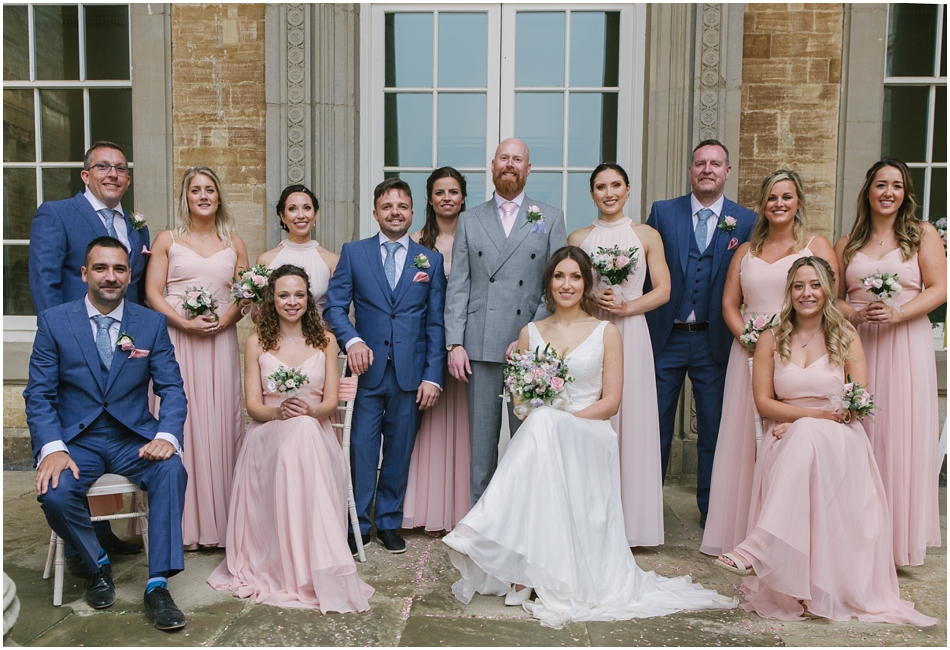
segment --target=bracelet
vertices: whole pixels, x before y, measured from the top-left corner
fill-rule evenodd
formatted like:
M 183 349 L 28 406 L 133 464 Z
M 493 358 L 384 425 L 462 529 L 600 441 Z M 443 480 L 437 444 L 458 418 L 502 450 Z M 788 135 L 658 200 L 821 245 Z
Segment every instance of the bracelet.
M 844 424 L 850 423 L 851 419 L 851 411 L 849 410 L 845 412 L 846 413 L 842 416 L 842 420 Z
M 856 311 L 857 310 L 852 310 L 847 317 L 848 322 L 852 324 L 853 325 L 851 318 Z

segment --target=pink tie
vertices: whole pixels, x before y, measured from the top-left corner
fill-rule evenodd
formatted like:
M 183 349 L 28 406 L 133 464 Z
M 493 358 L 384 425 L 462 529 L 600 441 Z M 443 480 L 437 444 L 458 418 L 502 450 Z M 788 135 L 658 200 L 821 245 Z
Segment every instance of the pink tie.
M 515 213 L 519 206 L 514 202 L 508 201 L 501 206 L 503 211 L 502 224 L 505 231 L 506 237 L 509 235 L 515 220 Z

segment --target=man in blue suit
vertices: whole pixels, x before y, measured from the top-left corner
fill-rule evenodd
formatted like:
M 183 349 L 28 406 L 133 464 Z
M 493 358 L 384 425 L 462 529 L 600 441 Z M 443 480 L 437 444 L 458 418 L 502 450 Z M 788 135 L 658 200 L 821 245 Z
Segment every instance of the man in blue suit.
M 662 467 L 665 478 L 670 454 L 677 403 L 687 372 L 692 384 L 697 416 L 697 502 L 700 512 L 700 525 L 704 528 L 708 507 L 710 480 L 721 414 L 725 375 L 732 336 L 722 317 L 722 297 L 727 271 L 735 250 L 747 240 L 756 217 L 755 213 L 725 198 L 723 188 L 731 170 L 727 148 L 718 140 L 705 140 L 696 146 L 688 169 L 692 190 L 691 194 L 653 204 L 647 223 L 661 234 L 671 278 L 671 299 L 664 305 L 646 314 L 653 346 L 660 424 Z
M 352 433 L 354 491 L 363 544 L 369 543 L 372 524 L 369 514 L 375 496 L 376 537 L 389 553 L 403 553 L 407 546 L 397 530 L 403 519 L 402 504 L 407 484 L 409 462 L 423 410 L 433 407 L 441 394 L 446 352 L 444 345 L 443 312 L 446 285 L 442 255 L 418 245 L 407 236 L 412 222 L 412 202 L 410 186 L 396 177 L 380 182 L 374 192 L 374 217 L 381 228 L 378 235 L 344 245 L 329 287 L 324 316 L 332 332 L 346 349 L 349 367 L 359 378 Z M 347 316 L 351 302 L 355 309 L 355 328 Z M 355 539 L 350 538 L 351 552 L 356 553 Z M 383 460 L 378 466 L 381 437 Z
M 81 273 L 88 286 L 86 297 L 42 312 L 39 316 L 25 395 L 27 420 L 37 465 L 36 485 L 38 497 L 51 528 L 79 553 L 89 573 L 85 586 L 85 599 L 94 608 L 110 607 L 115 599 L 110 560 L 96 538 L 85 501 L 86 489 L 104 473 L 122 474 L 149 492 L 149 576 L 145 596 L 145 609 L 159 629 L 183 628 L 186 620 L 167 591 L 167 578 L 184 569 L 181 522 L 187 476 L 179 456 L 187 403 L 165 316 L 124 300 L 131 276 L 127 252 L 119 240 L 105 235 L 89 243 Z M 162 403 L 158 420 L 148 412 L 149 381 Z

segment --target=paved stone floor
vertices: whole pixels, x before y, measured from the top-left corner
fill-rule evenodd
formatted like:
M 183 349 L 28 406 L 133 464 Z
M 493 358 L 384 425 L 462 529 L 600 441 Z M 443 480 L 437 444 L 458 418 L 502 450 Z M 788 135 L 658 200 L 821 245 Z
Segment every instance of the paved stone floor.
M 362 577 L 376 589 L 369 612 L 340 615 L 255 605 L 211 589 L 204 580 L 223 557 L 223 551 L 187 553 L 186 571 L 170 579 L 171 592 L 188 617 L 188 627 L 171 634 L 156 630 L 143 613 L 142 593 L 148 570 L 144 556 L 118 558 L 115 563 L 117 602 L 107 610 L 92 610 L 83 602 L 82 582 L 66 575 L 63 606 L 56 608 L 51 605 L 52 584 L 41 577 L 50 534 L 34 494 L 32 472 L 5 471 L 3 486 L 3 569 L 16 583 L 22 611 L 8 638 L 19 644 L 37 646 L 204 646 L 627 646 L 947 646 L 947 569 L 945 548 L 931 549 L 924 566 L 898 571 L 903 597 L 942 622 L 932 628 L 819 620 L 796 622 L 770 621 L 737 609 L 613 623 L 570 624 L 559 630 L 544 628 L 518 608 L 504 608 L 501 598 L 477 596 L 470 606 L 463 606 L 452 597 L 450 587 L 456 576 L 440 543 L 418 532 L 407 533 L 408 552 L 400 556 L 388 556 L 376 542 L 368 546 L 368 562 L 359 566 Z M 663 575 L 691 574 L 694 580 L 728 595 L 738 595 L 738 582 L 697 551 L 701 536 L 693 496 L 688 488 L 669 487 L 665 489 L 666 543 L 658 548 L 635 551 L 638 565 Z M 946 512 L 946 488 L 941 488 L 941 509 Z M 946 541 L 946 514 L 941 526 Z

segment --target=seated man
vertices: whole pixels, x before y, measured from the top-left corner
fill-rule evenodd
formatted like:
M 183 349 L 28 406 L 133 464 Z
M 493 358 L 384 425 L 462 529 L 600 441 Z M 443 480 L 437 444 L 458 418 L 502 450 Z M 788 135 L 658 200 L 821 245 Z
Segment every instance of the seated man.
M 145 609 L 160 630 L 182 628 L 186 622 L 167 590 L 167 578 L 184 569 L 181 522 L 187 476 L 179 456 L 187 403 L 164 316 L 123 299 L 131 278 L 128 251 L 117 239 L 105 236 L 94 239 L 86 249 L 82 278 L 88 285 L 86 297 L 40 312 L 24 398 L 34 454 L 38 464 L 36 484 L 38 499 L 53 530 L 79 552 L 90 573 L 85 584 L 87 602 L 96 609 L 113 605 L 115 593 L 108 556 L 97 540 L 85 502 L 85 491 L 104 473 L 122 474 L 149 492 L 149 576 L 145 596 Z M 148 410 L 148 382 L 161 400 L 160 417 L 156 420 Z

